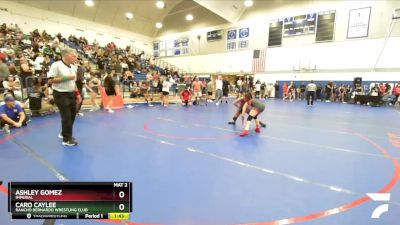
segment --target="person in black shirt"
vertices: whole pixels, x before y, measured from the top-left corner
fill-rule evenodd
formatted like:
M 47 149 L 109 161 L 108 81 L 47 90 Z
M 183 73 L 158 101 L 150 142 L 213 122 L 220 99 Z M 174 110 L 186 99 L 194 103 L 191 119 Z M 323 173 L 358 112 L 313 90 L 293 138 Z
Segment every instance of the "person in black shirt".
M 322 98 L 321 94 L 322 92 L 322 86 L 323 85 L 319 84 L 317 86 L 316 96 L 317 100 L 321 100 Z
M 330 99 L 332 95 L 333 83 L 332 81 L 329 81 L 325 87 L 325 94 L 326 92 L 325 100 L 326 102 L 330 102 Z
M 352 88 L 350 85 L 347 85 L 346 90 L 346 94 L 345 101 L 348 102 L 349 102 L 351 98 Z
M 279 97 L 280 86 L 278 82 L 277 81 L 274 85 L 275 91 L 275 98 L 279 98 L 280 96 Z
M 341 84 L 339 88 L 338 87 L 339 97 L 339 101 L 343 103 L 345 102 L 345 98 L 346 86 L 345 88 L 344 84 Z
M 97 60 L 97 63 L 98 69 L 100 73 L 104 72 L 105 66 L 105 61 L 103 57 L 104 56 L 100 56 Z
M 223 96 L 225 100 L 226 103 L 228 103 L 227 98 L 229 94 L 229 82 L 225 79 L 223 79 L 223 86 L 222 88 L 223 92 Z
M 105 109 L 107 109 L 109 113 L 113 113 L 114 112 L 111 107 L 112 107 L 113 101 L 116 94 L 115 87 L 115 81 L 113 80 L 114 72 L 113 70 L 112 72 L 108 73 L 104 81 L 104 86 L 106 94 L 108 97 L 108 101 L 107 105 Z
M 303 100 L 304 100 L 305 96 L 305 94 L 306 86 L 304 82 L 302 82 L 300 86 L 300 99 Z

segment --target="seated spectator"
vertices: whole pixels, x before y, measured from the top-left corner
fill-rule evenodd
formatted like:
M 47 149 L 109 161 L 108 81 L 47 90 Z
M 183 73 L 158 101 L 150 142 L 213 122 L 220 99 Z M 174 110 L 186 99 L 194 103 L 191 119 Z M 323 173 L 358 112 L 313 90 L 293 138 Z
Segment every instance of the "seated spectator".
M 6 57 L 4 54 L 0 53 L 0 81 L 1 81 L 5 80 L 10 73 L 8 66 L 4 63 L 4 61 Z
M 18 74 L 18 72 L 16 66 L 14 62 L 10 62 L 8 67 L 11 75 L 15 75 L 14 76 Z
M 27 118 L 21 106 L 17 104 L 16 105 L 15 99 L 11 96 L 9 95 L 5 97 L 5 104 L 1 106 L 0 107 L 0 126 L 3 130 L 6 133 L 10 133 L 10 127 L 21 128 L 19 127 L 26 126 Z
M 124 79 L 124 83 L 123 84 L 128 86 L 129 90 L 131 90 L 134 80 L 134 76 L 130 71 L 126 71 L 124 74 L 123 81 Z
M 48 90 L 43 90 L 43 86 L 42 88 L 41 83 L 38 79 L 34 81 L 34 86 L 32 90 L 33 91 L 28 92 L 28 99 L 29 107 L 33 116 L 48 115 L 46 114 L 52 113 L 54 112 L 53 105 L 52 103 L 51 105 L 51 101 L 47 102 L 42 102 L 42 98 L 46 97 L 46 94 L 48 96 Z M 48 98 L 46 99 L 49 100 Z
M 133 82 L 133 85 L 131 91 L 130 97 L 133 98 L 144 97 L 142 93 L 141 95 L 141 89 L 137 84 L 136 82 Z
M 17 99 L 21 99 L 22 98 L 21 85 L 19 81 L 20 80 L 14 79 L 16 78 L 12 75 L 9 75 L 7 79 L 8 80 L 3 81 L 3 87 L 6 89 L 16 97 Z
M 34 74 L 39 76 L 43 75 L 43 70 L 44 56 L 43 58 L 42 53 L 39 53 L 35 55 L 35 58 L 33 63 L 34 69 Z
M 370 94 L 372 96 L 378 96 L 379 94 L 380 89 L 379 88 L 378 84 L 374 84 L 376 85 L 371 89 Z

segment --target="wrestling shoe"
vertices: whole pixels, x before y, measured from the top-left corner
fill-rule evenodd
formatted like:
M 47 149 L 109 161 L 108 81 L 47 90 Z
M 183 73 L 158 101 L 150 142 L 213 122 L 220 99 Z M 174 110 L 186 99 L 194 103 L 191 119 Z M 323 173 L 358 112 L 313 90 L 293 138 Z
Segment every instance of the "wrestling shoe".
M 67 141 L 63 141 L 62 144 L 62 145 L 69 146 L 74 146 L 78 145 L 78 142 L 75 140 L 71 139 Z
M 248 130 L 243 130 L 240 134 L 241 137 L 246 136 L 250 133 L 249 132 Z
M 3 132 L 6 134 L 10 134 L 10 126 L 7 124 L 5 124 L 3 128 Z
M 260 133 L 261 131 L 260 127 L 256 127 L 255 131 L 256 133 Z

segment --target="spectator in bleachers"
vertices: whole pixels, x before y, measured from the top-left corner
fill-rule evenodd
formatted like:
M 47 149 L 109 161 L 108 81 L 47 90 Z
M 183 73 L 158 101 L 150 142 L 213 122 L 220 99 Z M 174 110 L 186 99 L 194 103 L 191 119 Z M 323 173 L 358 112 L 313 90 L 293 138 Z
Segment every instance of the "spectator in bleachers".
M 11 96 L 6 96 L 4 100 L 5 100 L 5 104 L 0 106 L 0 126 L 3 130 L 6 133 L 10 133 L 10 127 L 20 128 L 21 127 L 26 125 L 27 119 L 22 107 L 20 105 L 16 104 L 15 99 Z
M 120 63 L 120 65 L 122 69 L 123 72 L 124 70 L 124 72 L 129 70 L 128 64 L 126 63 L 126 59 L 122 59 Z
M 19 80 L 15 79 L 16 78 L 12 75 L 9 75 L 6 80 L 1 83 L 3 83 L 3 87 L 8 90 L 8 92 L 12 93 L 14 97 L 15 97 L 18 99 L 22 99 L 21 85 Z
M 130 72 L 132 71 L 125 71 L 123 79 L 124 81 L 123 85 L 124 84 L 125 86 L 126 84 L 130 91 L 133 85 L 134 79 L 134 75 Z
M 34 71 L 35 76 L 36 75 L 40 75 L 39 76 L 43 75 L 43 71 L 44 57 L 43 58 L 42 53 L 37 53 L 35 56 L 33 65 L 35 73 Z
M 5 56 L 4 54 L 0 54 L 0 82 L 3 82 L 7 77 L 10 73 L 9 68 L 4 62 Z
M 52 98 L 50 100 L 49 96 L 49 92 L 48 89 L 44 83 L 44 79 L 38 78 L 40 79 L 35 79 L 33 83 L 33 89 L 27 93 L 28 97 L 29 107 L 33 116 L 37 116 L 53 112 L 53 106 L 54 102 Z M 44 98 L 48 101 L 43 102 L 42 99 Z
M 10 62 L 8 67 L 10 74 L 15 76 L 16 74 L 17 76 L 18 72 L 16 68 L 16 66 L 14 62 Z
M 26 88 L 26 84 L 27 78 L 28 77 L 32 76 L 33 71 L 29 65 L 28 60 L 25 58 L 21 58 L 20 61 L 20 74 L 21 82 L 23 87 Z M 28 81 L 30 84 L 27 85 L 33 86 L 31 84 L 31 80 L 28 80 Z
M 105 71 L 105 65 L 106 67 L 105 63 L 106 63 L 104 58 L 105 57 L 101 56 L 97 58 L 97 68 L 101 74 L 102 73 Z
M 142 93 L 141 95 L 141 91 L 140 87 L 141 83 L 140 84 L 139 82 L 139 86 L 137 82 L 133 82 L 133 85 L 132 85 L 130 97 L 133 98 L 143 97 Z
M 54 53 L 52 49 L 49 44 L 46 44 L 43 49 L 43 55 L 46 55 L 50 57 L 53 57 Z
M 10 45 L 5 45 L 7 46 L 3 49 L 2 50 L 3 53 L 6 54 L 7 58 L 11 58 L 15 55 L 15 51 L 12 49 Z
M 53 62 L 53 61 L 49 56 L 45 56 L 43 61 L 42 66 L 43 74 L 47 74 L 49 71 L 50 67 Z
M 150 106 L 154 106 L 151 104 L 152 98 L 151 94 L 150 96 L 151 88 L 151 81 L 149 80 L 145 80 L 143 81 L 142 81 L 140 86 L 141 92 L 141 93 L 144 97 L 145 100 L 149 107 Z

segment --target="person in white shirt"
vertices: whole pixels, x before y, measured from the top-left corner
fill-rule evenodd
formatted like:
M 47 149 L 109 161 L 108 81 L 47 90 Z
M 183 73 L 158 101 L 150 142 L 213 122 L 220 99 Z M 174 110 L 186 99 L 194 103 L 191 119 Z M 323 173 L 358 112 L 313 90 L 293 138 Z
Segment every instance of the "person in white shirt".
M 218 77 L 216 81 L 216 99 L 215 101 L 217 106 L 219 105 L 222 98 L 222 93 L 223 85 L 222 76 L 218 76 Z
M 60 112 L 62 128 L 61 134 L 59 134 L 59 138 L 62 138 L 62 144 L 68 146 L 74 146 L 78 144 L 78 143 L 73 136 L 73 125 L 75 120 L 76 112 L 76 102 L 80 100 L 80 95 L 75 83 L 77 75 L 77 69 L 74 64 L 77 60 L 77 53 L 72 49 L 64 49 L 61 53 L 63 59 L 52 64 L 50 70 L 48 74 L 49 82 L 52 86 L 53 91 L 54 101 L 58 108 Z
M 11 93 L 18 99 L 22 99 L 21 85 L 19 80 L 14 77 L 13 75 L 9 75 L 6 80 L 2 82 L 4 89 L 6 89 Z
M 309 106 L 313 106 L 314 101 L 317 88 L 317 87 L 313 80 L 311 80 L 311 81 L 308 85 L 307 83 L 306 89 L 306 93 L 307 105 Z
M 168 106 L 169 102 L 169 93 L 171 86 L 171 82 L 170 84 L 169 80 L 165 77 L 160 78 L 163 80 L 162 83 L 162 101 L 164 106 Z
M 43 68 L 44 56 L 43 58 L 42 53 L 41 54 L 40 52 L 34 61 L 33 66 L 34 64 L 35 75 L 39 75 L 39 76 L 43 74 Z
M 260 93 L 261 89 L 261 84 L 260 80 L 257 80 L 255 84 L 255 97 L 257 97 L 257 96 L 261 99 Z
M 240 77 L 237 81 L 237 85 L 238 91 L 237 89 L 238 93 L 237 98 L 238 98 L 242 97 L 243 91 L 243 82 L 241 78 Z

